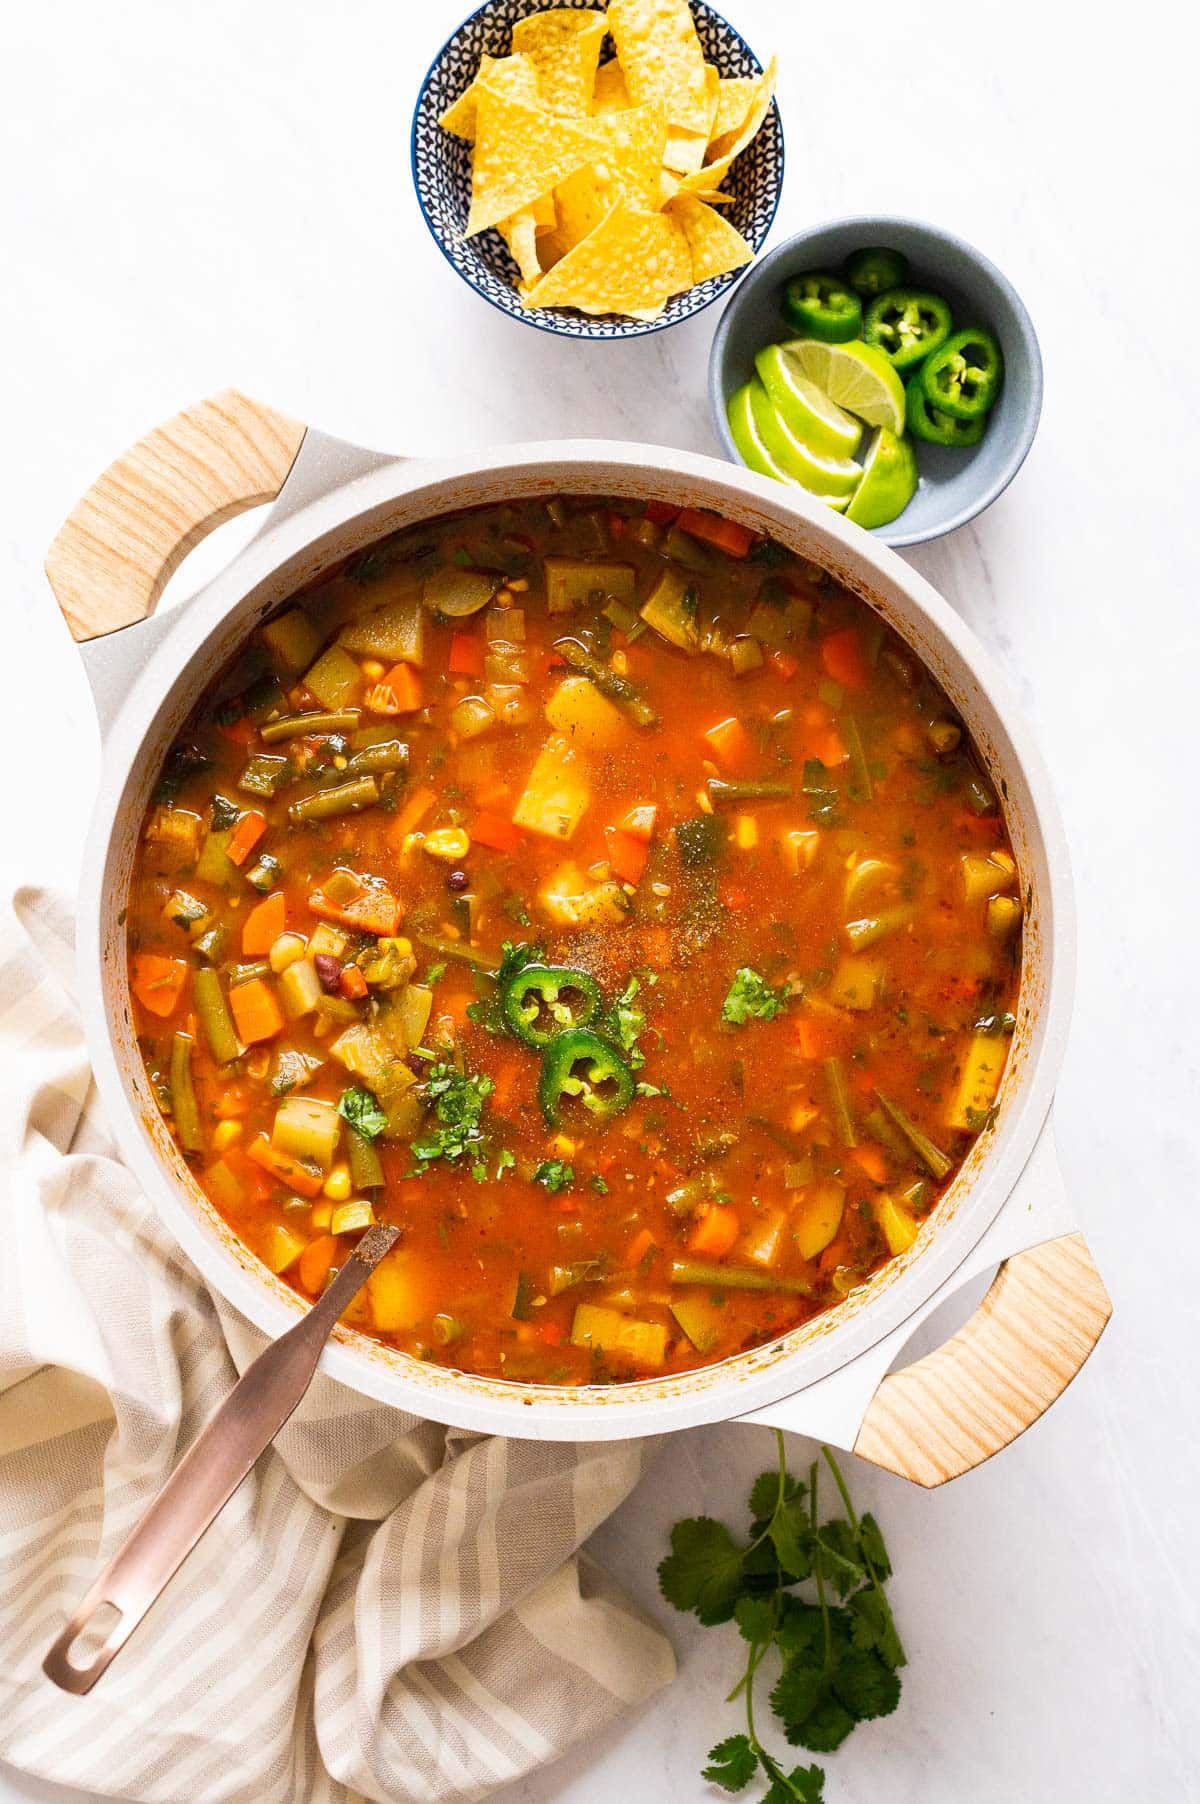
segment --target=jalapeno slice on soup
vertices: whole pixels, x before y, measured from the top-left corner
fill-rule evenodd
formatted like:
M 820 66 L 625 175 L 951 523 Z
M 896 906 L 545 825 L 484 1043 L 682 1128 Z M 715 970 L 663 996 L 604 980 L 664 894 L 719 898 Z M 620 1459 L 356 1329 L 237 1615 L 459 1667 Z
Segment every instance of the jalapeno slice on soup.
M 144 824 L 128 904 L 129 984 L 148 1077 L 181 1152 L 211 1204 L 267 1268 L 312 1300 L 374 1220 L 394 1222 L 402 1236 L 352 1309 L 352 1325 L 420 1359 L 529 1384 L 615 1383 L 702 1366 L 769 1341 L 841 1302 L 891 1258 L 917 1256 L 967 1150 L 993 1123 L 1017 1008 L 1024 892 L 995 791 L 955 711 L 913 654 L 862 601 L 782 547 L 699 507 L 565 494 L 447 515 L 392 535 L 321 575 L 263 624 L 194 709 L 161 771 Z

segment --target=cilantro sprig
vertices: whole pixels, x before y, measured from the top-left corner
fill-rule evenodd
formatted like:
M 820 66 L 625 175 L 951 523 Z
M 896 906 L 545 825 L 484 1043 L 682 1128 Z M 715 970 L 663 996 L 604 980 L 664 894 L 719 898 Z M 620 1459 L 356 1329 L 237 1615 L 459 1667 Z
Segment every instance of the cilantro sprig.
M 485 1159 L 488 1142 L 480 1123 L 483 1109 L 494 1088 L 494 1080 L 482 1073 L 469 1074 L 447 1059 L 441 1059 L 430 1067 L 422 1087 L 426 1100 L 432 1103 L 436 1127 L 427 1122 L 412 1143 L 415 1175 L 422 1175 L 438 1158 L 453 1162 L 470 1158 L 472 1173 L 480 1182 L 486 1175 Z
M 750 1492 L 751 1539 L 741 1545 L 723 1523 L 704 1517 L 677 1522 L 671 1534 L 672 1553 L 658 1567 L 661 1592 L 678 1610 L 694 1612 L 706 1627 L 733 1620 L 748 1648 L 744 1672 L 727 1699 L 744 1698 L 746 1729 L 719 1742 L 710 1752 L 702 1776 L 732 1793 L 743 1790 L 759 1772 L 768 1784 L 761 1804 L 822 1804 L 825 1772 L 816 1764 L 787 1770 L 759 1739 L 754 1710 L 756 1677 L 768 1656 L 776 1656 L 780 1668 L 769 1699 L 787 1743 L 814 1752 L 831 1752 L 843 1743 L 857 1723 L 892 1713 L 900 1698 L 899 1670 L 907 1661 L 883 1585 L 893 1570 L 875 1517 L 856 1514 L 840 1469 L 828 1447 L 821 1450 L 839 1492 L 844 1513 L 821 1523 L 818 1500 L 820 1461 L 813 1460 L 806 1485 L 788 1473 L 783 1436 L 777 1432 L 778 1468 L 759 1476 Z M 812 1585 L 806 1597 L 797 1588 Z
M 777 1016 L 786 1001 L 785 993 L 775 989 L 753 968 L 741 967 L 736 972 L 722 1006 L 722 1018 L 726 1023 L 741 1026 L 751 1019 L 771 1020 Z

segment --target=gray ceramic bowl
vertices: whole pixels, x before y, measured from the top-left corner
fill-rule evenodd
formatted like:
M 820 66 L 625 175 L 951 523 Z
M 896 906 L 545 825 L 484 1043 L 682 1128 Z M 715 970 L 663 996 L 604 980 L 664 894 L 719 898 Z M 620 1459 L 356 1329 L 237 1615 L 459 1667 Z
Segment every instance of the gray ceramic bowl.
M 937 538 L 975 517 L 1002 493 L 1023 463 L 1036 433 L 1041 409 L 1043 382 L 1040 349 L 1028 312 L 1010 282 L 986 257 L 956 236 L 935 226 L 901 218 L 865 216 L 830 222 L 794 235 L 749 270 L 726 305 L 712 347 L 709 366 L 709 398 L 715 430 L 729 459 L 742 463 L 726 421 L 726 401 L 754 372 L 754 355 L 763 345 L 792 336 L 779 311 L 783 284 L 793 274 L 822 269 L 838 270 L 852 251 L 882 245 L 902 252 L 909 264 L 908 282 L 944 295 L 953 309 L 955 327 L 988 326 L 1000 340 L 1005 362 L 1004 384 L 981 443 L 966 451 L 916 443 L 921 482 L 915 496 L 897 520 L 872 530 L 874 536 L 897 548 Z

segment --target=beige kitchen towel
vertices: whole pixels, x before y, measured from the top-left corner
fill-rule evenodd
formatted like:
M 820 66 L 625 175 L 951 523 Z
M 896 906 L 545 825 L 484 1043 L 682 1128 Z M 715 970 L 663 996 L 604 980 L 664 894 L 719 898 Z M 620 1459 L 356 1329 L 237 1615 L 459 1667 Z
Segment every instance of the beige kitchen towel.
M 71 909 L 51 894 L 25 889 L 0 918 L 0 1757 L 35 1774 L 109 1795 L 174 1804 L 346 1804 L 359 1800 L 476 1800 L 551 1760 L 669 1682 L 675 1669 L 668 1643 L 578 1548 L 636 1484 L 646 1452 L 640 1444 L 551 1445 L 466 1435 L 387 1409 L 318 1376 L 300 1409 L 90 1698 L 67 1697 L 41 1676 L 40 1660 L 102 1562 L 108 1559 L 263 1340 L 244 1320 L 208 1293 L 118 1159 L 94 1093 L 74 999 Z

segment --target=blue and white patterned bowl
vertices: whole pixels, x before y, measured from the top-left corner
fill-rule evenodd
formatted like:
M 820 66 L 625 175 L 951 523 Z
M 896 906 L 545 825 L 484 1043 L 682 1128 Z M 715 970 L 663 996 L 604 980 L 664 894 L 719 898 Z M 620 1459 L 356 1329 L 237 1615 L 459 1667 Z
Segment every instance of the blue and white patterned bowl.
M 422 84 L 414 111 L 411 140 L 412 173 L 419 204 L 432 236 L 456 272 L 487 301 L 515 319 L 547 331 L 585 339 L 624 339 L 663 329 L 703 310 L 727 288 L 741 271 L 713 278 L 671 299 L 656 321 L 640 321 L 618 316 L 590 316 L 568 309 L 524 309 L 517 291 L 518 269 L 498 231 L 490 230 L 469 240 L 464 237 L 471 190 L 471 146 L 438 126 L 438 117 L 470 86 L 484 54 L 508 55 L 515 22 L 552 4 L 597 11 L 596 0 L 488 0 L 451 35 L 434 60 Z M 770 230 L 781 194 L 784 162 L 783 136 L 777 102 L 773 102 L 758 134 L 731 168 L 724 187 L 735 199 L 724 212 L 757 253 Z M 692 14 L 705 55 L 724 77 L 747 77 L 760 73 L 761 65 L 739 34 L 703 0 L 691 0 Z

